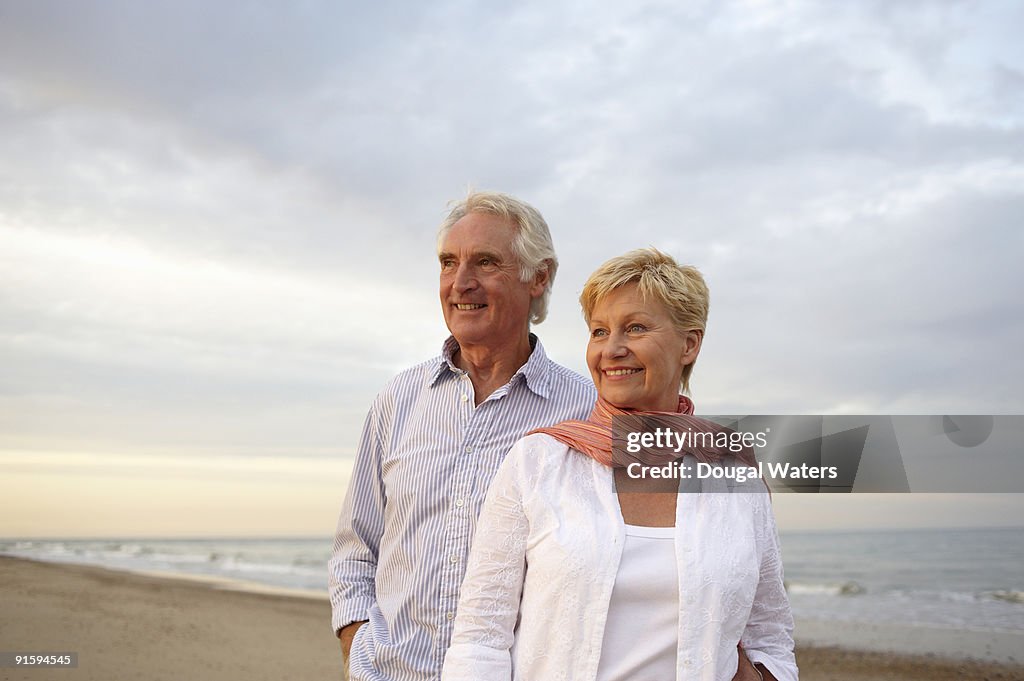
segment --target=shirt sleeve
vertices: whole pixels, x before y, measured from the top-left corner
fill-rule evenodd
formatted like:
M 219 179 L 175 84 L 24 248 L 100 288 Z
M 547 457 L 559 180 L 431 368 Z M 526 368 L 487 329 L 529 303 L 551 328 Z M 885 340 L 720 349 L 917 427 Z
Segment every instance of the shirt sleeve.
M 335 633 L 350 623 L 368 619 L 368 612 L 376 602 L 375 579 L 381 539 L 384 527 L 385 495 L 381 471 L 382 449 L 382 427 L 378 399 L 371 408 L 363 428 L 348 491 L 341 510 L 329 565 L 328 583 L 332 610 L 332 625 Z
M 768 494 L 762 494 L 757 506 L 760 519 L 759 538 L 764 544 L 760 569 L 760 576 L 750 616 L 741 639 L 744 650 L 752 663 L 761 663 L 780 681 L 798 681 L 798 670 L 794 654 L 793 627 L 793 617 L 784 584 L 777 528 Z
M 529 526 L 523 503 L 519 453 L 524 447 L 522 439 L 511 450 L 492 481 L 482 509 L 461 590 L 451 645 L 447 652 L 442 672 L 442 681 L 499 681 L 512 679 L 511 650 L 526 570 L 525 558 Z

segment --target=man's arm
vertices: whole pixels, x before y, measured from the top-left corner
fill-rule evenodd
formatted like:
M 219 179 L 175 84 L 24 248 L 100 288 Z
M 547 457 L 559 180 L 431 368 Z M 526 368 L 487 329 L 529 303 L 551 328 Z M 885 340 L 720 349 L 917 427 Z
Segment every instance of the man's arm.
M 365 622 L 371 608 L 376 602 L 375 581 L 380 539 L 383 534 L 385 499 L 381 470 L 382 444 L 381 434 L 383 426 L 378 398 L 371 407 L 362 432 L 349 487 L 339 518 L 332 554 L 329 563 L 329 587 L 332 610 L 332 627 L 341 640 L 342 649 L 347 657 L 357 626 L 350 625 Z

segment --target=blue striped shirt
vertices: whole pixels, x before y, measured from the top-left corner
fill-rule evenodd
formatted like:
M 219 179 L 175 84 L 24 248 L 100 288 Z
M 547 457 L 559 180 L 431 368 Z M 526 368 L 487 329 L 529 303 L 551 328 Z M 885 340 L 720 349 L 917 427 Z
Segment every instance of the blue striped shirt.
M 350 655 L 351 680 L 424 681 L 437 679 L 450 641 L 459 592 L 476 523 L 489 484 L 509 449 L 526 431 L 568 419 L 587 418 L 597 397 L 592 382 L 548 359 L 537 337 L 530 335 L 534 346 L 529 359 L 509 381 L 476 407 L 471 379 L 451 360 L 459 344 L 450 336 L 441 356 L 398 374 L 375 399 L 365 422 L 348 493 L 342 508 L 328 572 L 334 631 L 354 621 L 369 620 L 357 632 Z

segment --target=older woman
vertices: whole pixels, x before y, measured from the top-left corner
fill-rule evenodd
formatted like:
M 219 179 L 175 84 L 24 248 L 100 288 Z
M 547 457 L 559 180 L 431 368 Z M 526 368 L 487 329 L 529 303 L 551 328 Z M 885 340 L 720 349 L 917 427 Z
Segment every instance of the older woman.
M 588 279 L 580 299 L 590 331 L 587 362 L 600 397 L 588 421 L 566 422 L 524 437 L 512 449 L 494 479 L 481 514 L 442 676 L 444 681 L 552 680 L 635 681 L 762 679 L 797 680 L 793 651 L 792 618 L 783 583 L 775 524 L 763 481 L 755 479 L 738 493 L 715 492 L 709 486 L 694 493 L 680 493 L 679 479 L 630 476 L 618 448 L 613 456 L 611 422 L 615 414 L 692 415 L 693 403 L 683 395 L 702 344 L 708 309 L 708 290 L 699 272 L 654 249 L 642 249 L 608 261 Z M 723 465 L 706 451 L 692 451 L 686 456 Z

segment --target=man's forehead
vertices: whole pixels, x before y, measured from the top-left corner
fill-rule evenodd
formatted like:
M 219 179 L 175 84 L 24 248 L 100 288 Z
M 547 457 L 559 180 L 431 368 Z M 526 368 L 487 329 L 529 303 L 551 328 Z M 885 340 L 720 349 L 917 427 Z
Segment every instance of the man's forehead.
M 475 212 L 468 214 L 456 222 L 444 237 L 440 252 L 456 254 L 475 253 L 511 254 L 513 250 L 512 245 L 516 232 L 511 223 L 501 216 L 488 213 Z

